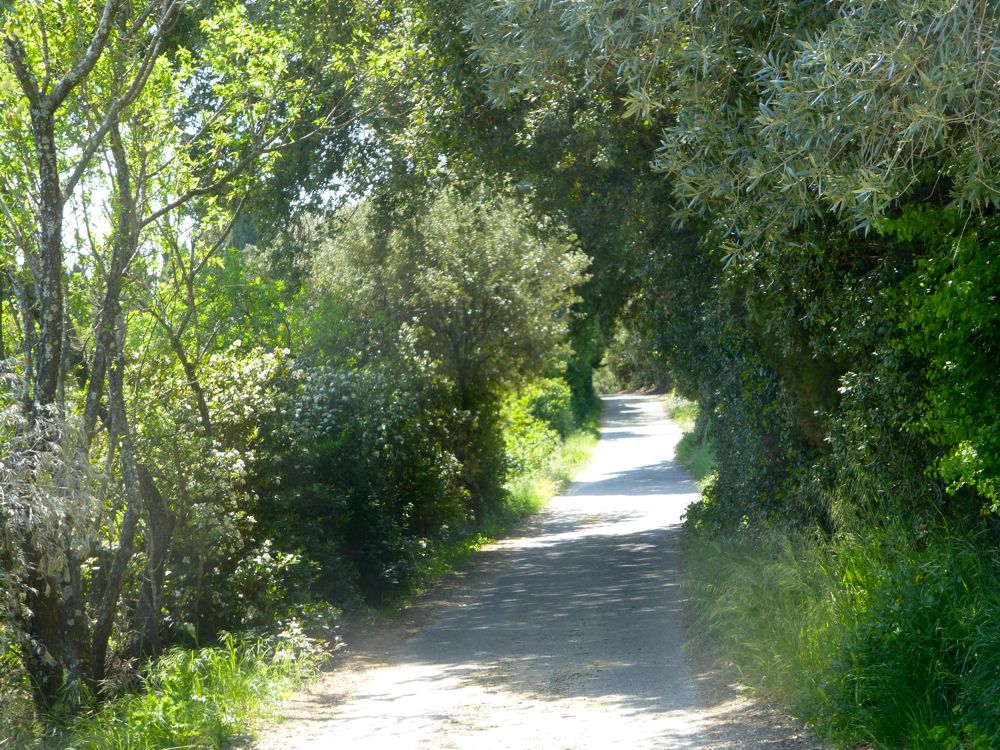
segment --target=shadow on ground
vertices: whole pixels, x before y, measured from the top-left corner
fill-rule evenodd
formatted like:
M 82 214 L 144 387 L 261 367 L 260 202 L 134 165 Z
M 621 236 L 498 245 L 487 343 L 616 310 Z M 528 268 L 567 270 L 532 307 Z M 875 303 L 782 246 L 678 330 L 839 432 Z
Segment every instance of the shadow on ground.
M 478 554 L 468 568 L 419 600 L 400 620 L 361 639 L 356 683 L 340 690 L 336 686 L 289 706 L 286 714 L 297 730 L 262 745 L 266 748 L 359 747 L 595 748 L 610 747 L 733 750 L 738 747 L 811 749 L 763 733 L 749 746 L 728 723 L 743 721 L 731 694 L 703 690 L 684 656 L 684 597 L 680 587 L 679 521 L 686 505 L 697 497 L 697 487 L 688 475 L 669 459 L 680 430 L 667 422 L 655 397 L 618 397 L 606 400 L 601 439 L 592 465 L 568 493 L 509 538 Z M 713 717 L 713 706 L 726 712 Z

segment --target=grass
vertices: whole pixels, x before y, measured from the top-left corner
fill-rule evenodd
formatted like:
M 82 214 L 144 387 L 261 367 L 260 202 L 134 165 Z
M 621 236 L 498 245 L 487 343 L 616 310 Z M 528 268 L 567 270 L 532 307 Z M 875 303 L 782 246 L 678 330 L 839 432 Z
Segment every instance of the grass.
M 704 439 L 698 439 L 695 433 L 685 433 L 675 448 L 675 459 L 686 468 L 699 483 L 703 483 L 712 477 L 716 472 L 717 462 L 713 448 L 710 442 Z
M 689 432 L 693 431 L 697 420 L 698 412 L 698 403 L 690 401 L 676 394 L 672 393 L 666 396 L 664 400 L 669 417 L 679 425 L 684 432 Z
M 514 477 L 507 485 L 509 497 L 506 507 L 505 519 L 501 519 L 500 529 L 506 528 L 510 522 L 538 512 L 558 493 L 565 489 L 589 458 L 598 440 L 596 432 L 593 428 L 585 428 L 571 433 L 560 445 L 547 468 L 541 472 Z
M 48 728 L 41 732 L 41 722 L 22 723 L 8 738 L 11 744 L 5 745 L 0 736 L 0 747 L 46 750 L 170 750 L 223 747 L 228 739 L 246 734 L 248 725 L 271 716 L 275 702 L 291 693 L 316 671 L 320 660 L 315 651 L 304 649 L 297 639 L 249 642 L 227 636 L 219 646 L 196 649 L 174 649 L 163 655 L 142 678 L 135 692 L 71 719 L 53 718 L 43 724 Z M 16 704 L 29 711 L 26 696 L 7 695 L 6 708 Z
M 707 530 L 684 529 L 684 583 L 695 620 L 696 643 L 720 656 L 752 690 L 780 701 L 822 735 L 840 747 L 872 746 L 889 750 L 983 750 L 1000 747 L 1000 532 L 996 519 L 971 519 L 954 526 L 942 521 L 917 529 L 911 520 L 894 523 L 884 516 L 877 518 L 856 517 L 831 537 L 781 531 L 716 535 Z M 687 431 L 677 448 L 677 458 L 702 481 L 715 471 L 710 436 L 698 421 L 697 406 L 672 396 L 667 403 L 668 414 Z
M 665 399 L 665 407 L 670 418 L 680 426 L 684 433 L 675 449 L 675 457 L 678 462 L 687 468 L 699 483 L 703 483 L 710 479 L 716 470 L 717 463 L 706 422 L 698 423 L 698 404 L 675 394 L 669 394 Z
M 783 702 L 825 736 L 846 748 L 866 744 L 900 750 L 983 750 L 1000 747 L 1000 556 L 987 540 L 942 527 L 914 537 L 912 530 L 870 525 L 859 533 L 845 533 L 823 542 L 776 533 L 767 538 L 712 538 L 700 531 L 685 534 L 685 585 L 690 594 L 699 640 L 734 666 L 745 685 Z

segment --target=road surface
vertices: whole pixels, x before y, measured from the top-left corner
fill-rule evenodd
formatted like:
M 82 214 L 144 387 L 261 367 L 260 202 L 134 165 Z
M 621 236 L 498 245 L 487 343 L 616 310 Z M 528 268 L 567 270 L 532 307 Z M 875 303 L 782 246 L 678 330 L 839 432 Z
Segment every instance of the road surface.
M 509 538 L 479 553 L 468 570 L 419 600 L 399 624 L 371 634 L 358 652 L 313 691 L 285 707 L 286 721 L 259 741 L 259 750 L 317 750 L 321 748 L 526 750 L 781 747 L 810 747 L 783 731 L 776 737 L 726 740 L 745 705 L 708 708 L 682 650 L 685 636 L 678 570 L 680 521 L 686 506 L 697 497 L 697 485 L 671 459 L 681 430 L 666 419 L 660 397 L 631 395 L 605 398 L 601 439 L 588 466 L 569 490 Z M 747 718 L 748 723 L 771 723 L 767 715 Z

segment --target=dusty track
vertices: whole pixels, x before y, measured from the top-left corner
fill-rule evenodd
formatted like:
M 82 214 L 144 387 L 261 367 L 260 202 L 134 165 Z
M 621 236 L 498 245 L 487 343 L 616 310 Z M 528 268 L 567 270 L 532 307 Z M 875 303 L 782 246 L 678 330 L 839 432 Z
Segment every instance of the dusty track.
M 329 748 L 466 748 L 487 749 L 687 748 L 818 748 L 768 708 L 735 697 L 718 677 L 690 666 L 681 649 L 685 641 L 683 597 L 678 584 L 680 516 L 698 492 L 692 481 L 671 459 L 680 431 L 665 418 L 659 398 L 644 395 L 606 398 L 601 440 L 590 464 L 568 492 L 506 540 L 483 551 L 469 567 L 421 599 L 400 620 L 361 636 L 353 653 L 310 692 L 283 708 L 287 721 L 260 739 L 258 750 L 289 750 Z

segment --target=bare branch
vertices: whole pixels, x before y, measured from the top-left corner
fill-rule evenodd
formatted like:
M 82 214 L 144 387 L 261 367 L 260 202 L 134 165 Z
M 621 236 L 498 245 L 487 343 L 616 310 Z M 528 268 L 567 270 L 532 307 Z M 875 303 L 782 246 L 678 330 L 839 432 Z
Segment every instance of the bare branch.
M 7 58 L 24 94 L 33 110 L 41 113 L 41 97 L 37 81 L 33 72 L 29 67 L 23 42 L 15 35 L 11 34 L 4 38 L 4 45 Z
M 119 114 L 137 98 L 144 88 L 162 49 L 165 32 L 184 0 L 173 0 L 165 9 L 159 20 L 157 31 L 147 46 L 140 64 L 139 69 L 125 93 L 111 104 L 105 117 L 98 129 L 90 136 L 72 173 L 66 181 L 63 188 L 64 199 L 68 199 L 86 170 L 94 154 L 109 131 L 118 119 Z M 143 12 L 147 13 L 152 5 Z
M 122 0 L 106 0 L 97 28 L 85 53 L 44 98 L 44 108 L 47 114 L 53 113 L 62 103 L 73 89 L 83 78 L 87 76 L 96 64 L 108 41 L 110 35 L 113 19 L 118 10 Z
M 136 17 L 127 32 L 127 37 L 133 37 L 137 35 L 148 19 L 157 8 L 163 4 L 164 0 L 150 0 L 140 13 Z M 179 7 L 185 0 L 170 0 L 170 4 L 161 16 L 161 19 L 170 13 L 174 12 L 171 6 Z

